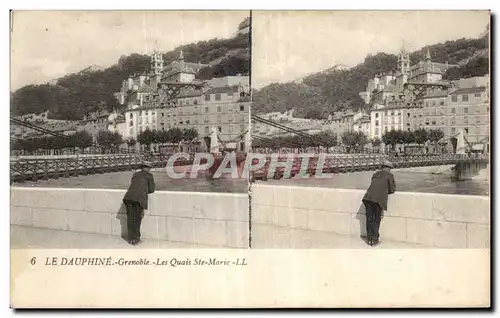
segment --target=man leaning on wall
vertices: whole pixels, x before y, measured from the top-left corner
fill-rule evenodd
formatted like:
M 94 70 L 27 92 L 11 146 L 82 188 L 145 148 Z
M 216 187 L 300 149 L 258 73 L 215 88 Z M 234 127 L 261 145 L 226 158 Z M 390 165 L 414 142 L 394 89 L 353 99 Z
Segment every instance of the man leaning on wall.
M 362 200 L 366 209 L 366 221 L 367 241 L 369 245 L 374 247 L 380 245 L 379 234 L 380 225 L 383 211 L 387 209 L 388 195 L 395 192 L 396 188 L 394 176 L 390 171 L 393 167 L 392 163 L 387 160 L 385 160 L 380 171 L 375 172 L 371 179 L 371 183 L 367 191 Z
M 140 231 L 141 222 L 144 216 L 144 210 L 148 210 L 148 195 L 155 191 L 155 185 L 154 178 L 150 171 L 152 164 L 148 162 L 143 162 L 141 165 L 141 169 L 134 174 L 131 180 L 131 183 L 123 199 L 123 203 L 125 204 L 127 212 L 127 220 L 128 242 L 132 245 L 139 244 L 141 236 Z

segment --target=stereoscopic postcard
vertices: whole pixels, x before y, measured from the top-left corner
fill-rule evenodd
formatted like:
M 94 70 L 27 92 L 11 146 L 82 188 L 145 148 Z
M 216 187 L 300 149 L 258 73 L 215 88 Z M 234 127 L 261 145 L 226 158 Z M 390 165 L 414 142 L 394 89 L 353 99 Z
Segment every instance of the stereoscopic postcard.
M 490 246 L 491 242 L 490 191 L 491 150 L 490 11 L 34 11 L 12 10 L 10 34 L 10 187 L 11 307 L 19 308 L 353 308 L 490 307 Z

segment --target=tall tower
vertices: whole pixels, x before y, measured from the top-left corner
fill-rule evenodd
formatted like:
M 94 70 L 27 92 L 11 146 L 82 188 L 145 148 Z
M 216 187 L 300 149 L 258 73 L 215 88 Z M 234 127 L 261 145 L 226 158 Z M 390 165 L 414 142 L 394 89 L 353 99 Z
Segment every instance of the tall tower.
M 410 62 L 409 53 L 407 50 L 405 42 L 404 41 L 400 52 L 400 53 L 398 57 L 398 61 L 399 71 L 404 75 L 408 75 L 410 68 Z
M 161 75 L 162 72 L 164 67 L 164 63 L 163 58 L 161 52 L 160 53 L 158 49 L 158 45 L 156 42 L 156 46 L 151 56 L 151 68 L 152 72 L 156 75 Z
M 399 91 L 403 91 L 404 87 L 408 80 L 410 69 L 410 62 L 409 53 L 406 47 L 406 45 L 404 41 L 398 58 L 399 73 L 396 79 L 397 86 Z

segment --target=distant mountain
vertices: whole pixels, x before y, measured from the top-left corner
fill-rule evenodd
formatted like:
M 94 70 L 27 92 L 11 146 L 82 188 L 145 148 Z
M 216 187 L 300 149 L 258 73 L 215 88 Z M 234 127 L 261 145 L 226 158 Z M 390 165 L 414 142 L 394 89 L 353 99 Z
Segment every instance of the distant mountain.
M 274 83 L 253 92 L 252 112 L 262 113 L 294 109 L 297 116 L 309 118 L 327 118 L 328 114 L 345 109 L 359 109 L 365 107 L 363 100 L 359 97 L 359 92 L 365 90 L 367 81 L 379 73 L 387 73 L 397 69 L 397 56 L 393 54 L 379 53 L 375 55 L 368 55 L 363 62 L 353 67 L 341 65 L 336 65 L 324 71 L 312 74 L 305 77 L 300 81 L 285 83 Z M 489 71 L 489 45 L 487 33 L 480 38 L 474 39 L 462 39 L 426 46 L 410 54 L 410 59 L 412 65 L 423 59 L 425 52 L 429 49 L 433 61 L 461 65 L 457 68 L 452 68 L 445 74 L 445 78 L 450 79 L 486 75 Z
M 93 111 L 104 106 L 110 110 L 118 105 L 113 93 L 118 92 L 124 79 L 130 75 L 144 72 L 150 70 L 150 56 L 135 53 L 130 55 L 120 57 L 116 64 L 105 68 L 96 65 L 92 65 L 78 72 L 53 80 L 46 84 L 24 86 L 11 94 L 11 115 L 16 116 L 31 113 L 41 113 L 49 110 L 49 115 L 51 119 L 77 120 L 82 118 L 85 113 Z M 213 39 L 180 46 L 163 54 L 165 65 L 177 60 L 182 49 L 186 61 L 211 65 L 201 69 L 196 76 L 201 79 L 239 74 L 248 75 L 250 70 L 250 40 L 248 34 L 238 34 L 230 39 Z M 239 26 L 245 25 L 249 21 L 245 20 Z

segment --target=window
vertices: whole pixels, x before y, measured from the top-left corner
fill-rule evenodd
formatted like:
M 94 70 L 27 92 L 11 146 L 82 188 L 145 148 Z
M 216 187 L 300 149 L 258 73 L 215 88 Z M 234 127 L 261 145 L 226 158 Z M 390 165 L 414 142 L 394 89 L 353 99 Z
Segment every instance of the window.
M 457 102 L 458 100 L 457 95 L 452 95 L 452 99 L 451 97 L 452 102 Z
M 240 125 L 240 132 L 244 132 L 245 130 L 245 125 L 241 124 L 243 125 Z
M 190 124 L 190 120 L 186 120 L 186 124 Z
M 133 126 L 133 122 L 132 120 L 129 122 L 129 126 Z
M 432 102 L 432 106 L 436 106 L 436 102 L 434 99 Z
M 455 125 L 455 117 L 452 117 L 451 120 L 451 124 L 454 125 Z
M 467 124 L 468 124 L 468 118 L 466 117 L 464 117 L 464 123 Z
M 469 128 L 466 128 L 464 129 L 467 134 L 469 133 Z
M 209 109 L 208 107 L 205 107 L 205 113 L 208 113 Z
M 245 109 L 245 108 L 244 104 L 240 104 L 240 111 L 244 111 Z
M 375 118 L 378 118 L 379 117 L 379 113 L 375 113 Z
M 229 115 L 228 121 L 231 122 L 232 120 L 232 115 Z
M 193 100 L 194 105 L 197 105 L 198 104 L 198 100 L 196 99 Z
M 218 132 L 221 133 L 222 131 L 222 127 L 220 126 L 218 126 Z
M 462 101 L 467 101 L 470 99 L 468 97 L 470 96 L 467 95 L 462 95 Z
M 476 93 L 475 92 L 474 97 L 479 98 L 481 97 L 481 94 L 480 93 Z
M 215 94 L 215 99 L 216 101 L 220 101 L 221 99 L 221 95 L 222 94 L 219 93 Z
M 205 126 L 205 133 L 208 133 L 209 131 L 209 127 L 207 126 Z
M 432 123 L 432 125 L 436 125 L 436 121 L 434 120 L 430 123 Z
M 407 117 L 410 117 L 412 115 L 409 113 L 407 113 Z
M 221 106 L 217 106 L 217 112 L 219 112 L 220 114 L 221 110 Z
M 164 113 L 161 113 L 161 117 L 164 117 Z
M 456 128 L 452 127 L 454 128 L 451 128 L 451 134 L 455 134 L 456 132 Z
M 476 116 L 476 123 L 479 124 L 480 122 L 480 116 Z
M 445 105 L 444 104 L 444 100 L 441 100 L 440 103 L 441 106 Z
M 375 122 L 376 127 L 377 126 L 379 126 L 379 121 L 377 119 Z
M 233 96 L 233 92 L 229 92 L 228 91 L 227 96 Z
M 205 116 L 205 120 L 204 120 L 206 124 L 209 120 L 208 119 L 208 116 Z
M 457 113 L 455 111 L 455 108 L 451 108 L 451 113 L 453 114 Z
M 211 95 L 205 95 L 205 101 L 210 101 L 211 99 L 211 97 L 210 99 Z
M 468 114 L 466 113 L 468 113 L 468 109 L 466 106 L 464 109 L 464 113 Z

